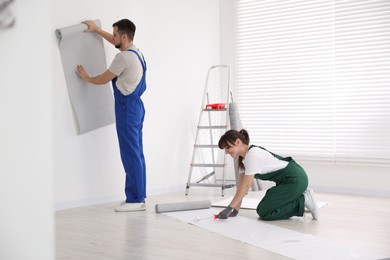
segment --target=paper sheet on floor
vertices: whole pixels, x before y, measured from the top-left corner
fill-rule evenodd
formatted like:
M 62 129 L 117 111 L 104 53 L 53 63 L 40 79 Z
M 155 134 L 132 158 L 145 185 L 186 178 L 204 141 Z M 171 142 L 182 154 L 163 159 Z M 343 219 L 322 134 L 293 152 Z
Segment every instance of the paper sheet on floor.
M 258 205 L 262 198 L 252 198 L 244 197 L 241 206 L 242 209 L 256 209 Z M 212 204 L 213 207 L 227 207 L 231 201 L 232 201 L 233 197 L 231 197 L 229 198 L 214 202 Z M 327 205 L 329 203 L 327 202 L 317 201 L 318 207 L 320 209 Z
M 298 232 L 291 230 L 278 227 L 264 222 L 257 219 L 250 219 L 245 217 L 239 216 L 225 220 L 214 220 L 212 216 L 220 211 L 211 208 L 210 209 L 172 212 L 162 213 L 174 218 L 208 230 L 230 238 L 244 242 L 263 249 L 295 259 L 307 260 L 320 259 L 381 259 L 385 258 L 385 256 L 365 251 L 359 248 L 355 248 L 344 246 L 339 243 L 319 238 L 315 236 Z
M 92 85 L 87 83 L 78 76 L 75 71 L 77 65 L 83 65 L 90 76 L 95 76 L 105 72 L 107 68 L 106 59 L 102 37 L 95 33 L 85 33 L 84 31 L 88 27 L 84 24 L 80 23 L 75 25 L 55 30 L 57 37 L 60 41 L 59 46 L 63 69 L 69 95 L 76 119 L 78 132 L 80 134 L 111 124 L 115 122 L 113 96 L 110 83 L 97 86 Z M 100 21 L 96 19 L 95 23 L 101 28 Z

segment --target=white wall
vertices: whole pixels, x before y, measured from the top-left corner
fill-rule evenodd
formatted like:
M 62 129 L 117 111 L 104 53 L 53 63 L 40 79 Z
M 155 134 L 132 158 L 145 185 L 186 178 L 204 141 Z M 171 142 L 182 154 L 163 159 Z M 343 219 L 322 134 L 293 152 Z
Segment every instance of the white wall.
M 52 171 L 51 138 L 52 128 L 51 115 L 52 111 L 51 98 L 52 87 L 50 83 L 51 73 L 50 59 L 51 47 L 49 39 L 50 23 L 49 8 L 51 2 L 47 0 L 29 1 L 14 1 L 13 12 L 16 18 L 16 24 L 12 29 L 0 30 L 0 67 L 1 71 L 0 84 L 0 205 L 0 259 L 10 259 L 14 260 L 35 259 L 48 260 L 54 258 L 54 242 L 52 186 Z
M 390 167 L 383 167 L 372 165 L 371 166 L 365 165 L 354 165 L 332 164 L 323 164 L 317 163 L 301 162 L 300 164 L 304 167 L 310 177 L 309 184 L 318 191 L 363 195 L 378 196 L 390 196 Z
M 390 196 L 390 167 L 360 165 L 324 164 L 309 162 L 299 162 L 305 169 L 309 177 L 309 185 L 318 191 L 344 193 L 365 195 L 386 196 Z M 228 64 L 234 69 L 234 0 L 220 0 L 220 7 L 221 12 L 220 17 L 220 25 L 221 45 L 220 49 L 221 53 L 221 62 Z M 265 182 L 264 186 L 270 186 L 270 182 Z M 233 80 L 233 91 L 237 88 L 234 84 L 234 77 Z
M 112 31 L 112 23 L 124 17 L 131 19 L 137 26 L 135 43 L 144 52 L 148 65 L 148 73 L 147 78 L 148 88 L 143 97 L 147 111 L 144 128 L 144 146 L 147 165 L 147 189 L 149 195 L 184 189 L 187 176 L 202 92 L 207 69 L 220 61 L 234 68 L 234 46 L 233 35 L 234 31 L 233 0 L 191 1 L 170 0 L 164 1 L 153 0 L 141 1 L 118 1 L 114 6 L 90 0 L 80 2 L 72 0 L 59 2 L 52 9 L 51 33 L 53 78 L 53 128 L 54 202 L 57 209 L 124 199 L 124 173 L 120 159 L 115 129 L 112 125 L 78 136 L 75 129 L 74 117 L 63 74 L 57 40 L 54 34 L 55 29 L 78 23 L 85 19 L 101 19 L 104 29 Z M 324 191 L 361 192 L 365 194 L 390 194 L 388 168 L 379 168 L 328 166 L 302 163 L 308 171 L 312 186 Z M 108 66 L 116 53 L 116 49 L 105 42 Z M 367 170 L 372 170 L 370 181 L 363 181 Z M 382 181 L 379 185 L 374 182 L 375 177 Z M 359 177 L 351 181 L 351 173 Z M 69 12 L 73 15 L 63 15 Z
M 90 0 L 82 1 L 71 0 L 58 2 L 52 9 L 51 38 L 54 94 L 52 98 L 53 102 L 53 131 L 54 199 L 57 209 L 124 199 L 124 180 L 125 176 L 120 159 L 117 138 L 114 124 L 82 135 L 76 135 L 73 113 L 64 78 L 57 41 L 54 34 L 55 29 L 72 25 L 87 19 L 100 19 L 105 30 L 112 31 L 112 24 L 123 17 L 133 21 L 137 27 L 135 43 L 144 53 L 148 65 L 147 80 L 147 90 L 143 97 L 146 109 L 146 115 L 144 127 L 144 145 L 147 167 L 147 190 L 149 195 L 185 188 L 192 148 L 205 78 L 208 68 L 218 62 L 218 43 L 219 39 L 218 0 L 192 0 L 188 1 L 172 0 L 161 1 L 157 0 L 135 1 L 124 0 L 111 3 Z M 105 43 L 108 66 L 117 52 L 115 48 Z
M 12 30 L 0 31 L 0 116 L 2 121 L 0 128 L 0 259 L 54 259 L 54 240 L 53 203 L 57 208 L 81 205 L 123 198 L 124 175 L 120 161 L 114 124 L 77 137 L 71 107 L 63 75 L 57 40 L 54 34 L 55 29 L 74 24 L 86 19 L 101 19 L 105 29 L 110 30 L 113 22 L 124 17 L 132 19 L 138 27 L 135 42 L 144 51 L 148 64 L 148 89 L 144 97 L 147 110 L 145 125 L 145 151 L 148 168 L 148 190 L 150 195 L 184 188 L 187 176 L 191 152 L 205 77 L 208 67 L 218 63 L 219 51 L 222 63 L 231 63 L 232 39 L 229 35 L 233 21 L 226 12 L 230 12 L 234 0 L 170 0 L 118 1 L 114 4 L 100 1 L 60 1 L 52 8 L 49 0 L 27 1 L 15 1 L 13 10 L 18 21 Z M 325 165 L 302 163 L 311 179 L 311 184 L 323 190 L 380 195 L 390 195 L 390 167 Z M 106 44 L 108 63 L 114 57 L 116 50 Z M 222 12 L 220 21 L 218 13 L 220 3 Z

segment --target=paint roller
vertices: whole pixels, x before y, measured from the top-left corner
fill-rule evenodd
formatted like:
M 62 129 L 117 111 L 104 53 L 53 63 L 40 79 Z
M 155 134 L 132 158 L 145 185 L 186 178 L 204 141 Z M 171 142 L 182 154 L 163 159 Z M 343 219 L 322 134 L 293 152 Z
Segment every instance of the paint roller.
M 170 212 L 181 211 L 193 210 L 202 209 L 209 209 L 211 206 L 211 201 L 209 200 L 203 200 L 199 201 L 192 201 L 180 202 L 172 203 L 156 204 L 155 207 L 155 212 L 158 213 Z

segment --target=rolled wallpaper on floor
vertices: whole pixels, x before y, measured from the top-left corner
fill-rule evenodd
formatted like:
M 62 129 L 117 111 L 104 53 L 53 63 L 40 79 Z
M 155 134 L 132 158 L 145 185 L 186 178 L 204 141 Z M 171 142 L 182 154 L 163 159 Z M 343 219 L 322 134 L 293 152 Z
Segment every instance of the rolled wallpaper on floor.
M 87 28 L 86 24 L 81 23 L 75 25 L 55 30 L 56 35 L 59 40 L 59 46 L 63 69 L 69 95 L 76 119 L 77 124 L 78 134 L 82 134 L 113 123 L 115 122 L 114 111 L 114 101 L 110 83 L 102 85 L 94 85 L 87 83 L 76 74 L 76 65 L 83 65 L 90 76 L 95 76 L 104 72 L 107 68 L 106 59 L 102 37 L 95 33 L 84 32 Z M 101 22 L 98 20 L 93 21 L 101 28 Z

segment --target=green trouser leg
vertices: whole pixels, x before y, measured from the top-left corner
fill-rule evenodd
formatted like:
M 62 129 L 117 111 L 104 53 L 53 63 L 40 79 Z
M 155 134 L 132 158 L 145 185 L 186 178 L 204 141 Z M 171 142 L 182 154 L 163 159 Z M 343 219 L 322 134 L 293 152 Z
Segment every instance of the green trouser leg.
M 306 189 L 308 185 L 308 181 L 307 176 L 303 169 L 292 160 L 285 168 L 275 172 L 275 176 L 281 181 L 277 181 L 277 185 L 269 189 L 257 207 L 257 212 L 262 220 L 276 220 L 287 219 L 293 216 L 303 216 L 304 212 L 304 198 L 303 193 Z M 254 176 L 257 178 L 261 178 L 261 174 Z M 272 181 L 272 177 L 268 180 Z

